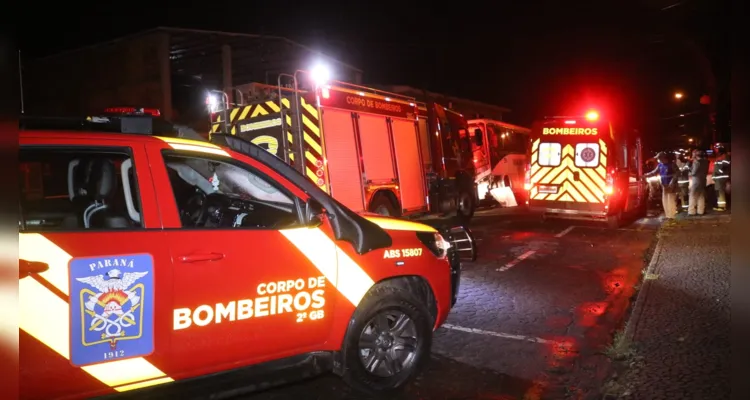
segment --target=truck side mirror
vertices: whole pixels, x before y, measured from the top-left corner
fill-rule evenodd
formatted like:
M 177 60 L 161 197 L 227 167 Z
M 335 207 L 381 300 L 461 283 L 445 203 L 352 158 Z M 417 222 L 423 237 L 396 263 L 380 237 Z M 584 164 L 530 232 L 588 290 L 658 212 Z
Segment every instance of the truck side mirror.
M 317 200 L 310 198 L 305 205 L 305 225 L 311 228 L 319 227 L 322 223 L 322 216 L 326 213 L 321 204 Z
M 483 144 L 483 134 L 481 130 L 479 129 L 475 129 L 474 132 L 474 140 L 476 145 L 478 146 L 482 146 Z

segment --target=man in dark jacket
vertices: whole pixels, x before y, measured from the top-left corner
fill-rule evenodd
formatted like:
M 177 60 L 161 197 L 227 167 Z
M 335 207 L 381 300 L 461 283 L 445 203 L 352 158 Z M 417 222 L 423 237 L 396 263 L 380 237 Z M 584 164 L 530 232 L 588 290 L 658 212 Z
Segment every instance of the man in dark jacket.
M 714 181 L 714 185 L 717 195 L 717 206 L 714 210 L 721 211 L 725 211 L 727 206 L 726 191 L 727 182 L 729 181 L 730 173 L 730 162 L 724 150 L 720 148 L 718 151 L 717 158 L 714 163 L 713 173 L 712 176 Z
M 644 174 L 644 178 L 659 175 L 662 188 L 662 203 L 666 219 L 673 219 L 676 214 L 676 203 L 677 181 L 676 166 L 674 162 L 672 162 L 666 153 L 663 152 L 658 154 L 657 158 L 659 162 L 657 166 L 654 170 Z

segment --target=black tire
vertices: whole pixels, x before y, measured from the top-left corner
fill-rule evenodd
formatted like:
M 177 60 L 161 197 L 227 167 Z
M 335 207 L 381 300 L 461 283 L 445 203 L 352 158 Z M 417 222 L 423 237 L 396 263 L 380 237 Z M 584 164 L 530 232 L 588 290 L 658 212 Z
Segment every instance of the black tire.
M 396 208 L 391 200 L 385 195 L 381 194 L 377 194 L 373 199 L 370 204 L 369 211 L 375 213 L 386 216 L 397 217 L 401 215 Z
M 607 226 L 612 229 L 616 229 L 621 227 L 622 225 L 622 212 L 618 212 L 617 214 L 611 215 L 607 217 Z
M 458 195 L 457 203 L 456 208 L 456 215 L 461 222 L 465 223 L 470 221 L 474 214 L 476 209 L 475 197 L 469 192 L 465 191 L 460 191 Z
M 345 382 L 356 389 L 373 396 L 389 398 L 401 391 L 410 381 L 418 375 L 429 359 L 432 342 L 432 331 L 433 319 L 425 305 L 406 290 L 390 286 L 378 286 L 371 290 L 357 308 L 349 324 L 342 351 L 344 366 L 342 377 Z M 367 356 L 363 355 L 366 351 L 360 347 L 360 338 L 372 334 L 367 331 L 372 328 L 373 319 L 390 313 L 406 315 L 413 323 L 408 330 L 416 336 L 413 355 L 404 360 L 400 371 L 390 376 L 383 376 L 370 371 L 365 367 L 363 357 L 367 358 L 372 350 L 368 351 Z M 395 349 L 389 349 L 377 354 L 397 354 Z M 374 368 L 382 371 L 381 364 Z M 397 345 L 399 338 L 391 342 Z

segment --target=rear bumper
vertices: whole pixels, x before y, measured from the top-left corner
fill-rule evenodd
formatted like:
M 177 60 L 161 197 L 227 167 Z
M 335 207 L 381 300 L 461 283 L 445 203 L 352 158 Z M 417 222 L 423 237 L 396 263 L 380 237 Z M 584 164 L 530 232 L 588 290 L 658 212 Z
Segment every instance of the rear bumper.
M 563 202 L 529 201 L 529 211 L 541 213 L 548 217 L 564 219 L 595 220 L 605 220 L 613 211 L 602 204 Z

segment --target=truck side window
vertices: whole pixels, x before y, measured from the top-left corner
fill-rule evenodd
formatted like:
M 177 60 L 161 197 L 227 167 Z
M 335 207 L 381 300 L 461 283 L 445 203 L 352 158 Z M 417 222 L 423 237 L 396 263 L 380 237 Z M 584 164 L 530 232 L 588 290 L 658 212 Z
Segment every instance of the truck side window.
M 562 147 L 560 143 L 539 143 L 539 158 L 538 162 L 540 166 L 551 167 L 555 167 L 561 165 L 561 151 Z
M 20 152 L 19 172 L 21 216 L 20 226 L 27 232 L 132 229 L 142 227 L 140 215 L 140 200 L 132 158 L 128 149 L 118 148 L 107 150 L 73 149 L 67 147 L 63 149 L 47 148 L 22 148 Z
M 183 228 L 195 228 L 224 229 L 228 228 L 261 229 L 282 229 L 300 225 L 297 205 L 292 196 L 274 182 L 248 166 L 213 158 L 198 156 L 187 156 L 165 153 L 164 159 Z

